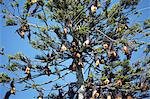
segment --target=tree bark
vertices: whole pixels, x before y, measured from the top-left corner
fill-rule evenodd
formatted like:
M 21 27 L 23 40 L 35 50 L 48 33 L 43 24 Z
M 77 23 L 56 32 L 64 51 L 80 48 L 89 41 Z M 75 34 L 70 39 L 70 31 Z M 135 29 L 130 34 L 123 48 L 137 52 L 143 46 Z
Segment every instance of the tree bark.
M 79 67 L 78 66 L 76 71 L 77 83 L 77 87 L 80 88 L 84 81 L 83 72 L 83 68 Z
M 11 94 L 11 92 L 9 90 L 5 95 L 4 99 L 9 99 L 9 98 Z
M 78 66 L 76 70 L 77 84 L 77 88 L 79 89 L 78 92 L 78 99 L 83 99 L 84 98 L 85 86 L 83 85 L 84 81 L 83 72 L 83 68 L 79 67 Z

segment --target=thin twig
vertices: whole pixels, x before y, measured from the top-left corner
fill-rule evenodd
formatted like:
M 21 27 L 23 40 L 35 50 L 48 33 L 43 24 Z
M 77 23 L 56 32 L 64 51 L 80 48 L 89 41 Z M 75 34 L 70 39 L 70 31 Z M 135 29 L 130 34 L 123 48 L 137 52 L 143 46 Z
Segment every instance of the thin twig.
M 95 30 L 97 31 L 101 34 L 108 38 L 110 40 L 114 42 L 118 42 L 117 41 L 111 38 L 101 31 L 97 29 Z

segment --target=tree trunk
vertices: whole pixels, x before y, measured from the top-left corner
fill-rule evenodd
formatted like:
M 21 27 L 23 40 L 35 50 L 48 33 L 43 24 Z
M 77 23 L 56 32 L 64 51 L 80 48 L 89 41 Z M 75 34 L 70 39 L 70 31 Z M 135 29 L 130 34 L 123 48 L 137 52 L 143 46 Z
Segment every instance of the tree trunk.
M 83 73 L 83 68 L 79 67 L 78 66 L 76 70 L 77 84 L 77 88 L 79 89 L 78 92 L 78 99 L 83 99 L 84 98 L 85 86 L 83 84 L 84 80 Z

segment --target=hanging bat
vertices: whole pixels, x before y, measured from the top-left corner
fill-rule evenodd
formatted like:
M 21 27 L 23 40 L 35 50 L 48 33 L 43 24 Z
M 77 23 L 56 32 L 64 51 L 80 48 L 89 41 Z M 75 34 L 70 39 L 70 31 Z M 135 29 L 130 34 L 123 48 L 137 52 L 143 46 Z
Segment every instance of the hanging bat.
M 75 52 L 74 55 L 75 58 L 80 58 L 81 56 L 82 55 L 78 52 Z
M 29 25 L 27 24 L 25 24 L 21 26 L 20 29 L 22 31 L 27 32 L 29 29 Z
M 76 47 L 77 45 L 75 41 L 72 42 L 72 47 Z
M 83 44 L 84 47 L 89 45 L 91 43 L 89 39 L 87 39 Z
M 97 9 L 98 1 L 96 0 L 95 2 L 91 7 L 91 12 L 94 13 L 95 13 Z
M 30 68 L 27 66 L 25 70 L 25 74 L 29 74 L 30 72 Z
M 66 46 L 63 44 L 62 45 L 60 51 L 63 52 L 67 50 Z
M 24 38 L 25 34 L 25 32 L 29 31 L 29 26 L 30 25 L 27 24 L 23 25 L 17 30 L 15 31 L 21 36 L 19 37 Z
M 38 1 L 36 0 L 31 0 L 31 3 L 36 3 Z
M 123 49 L 124 52 L 127 57 L 127 59 L 130 59 L 131 57 L 131 55 L 129 51 L 127 46 L 124 46 Z
M 121 94 L 117 94 L 115 99 L 122 99 L 122 95 Z
M 66 22 L 66 26 L 71 27 L 72 27 L 72 23 L 71 19 L 68 18 L 64 21 Z
M 112 60 L 110 61 L 113 61 L 117 59 L 118 57 L 118 56 L 116 52 L 117 51 L 111 50 L 109 51 L 107 51 L 108 58 Z
M 43 96 L 38 96 L 37 99 L 43 99 Z
M 110 82 L 107 78 L 104 82 L 105 85 L 108 85 Z
M 31 79 L 30 67 L 29 69 L 28 65 L 25 70 L 25 74 L 27 74 L 27 79 Z
M 54 31 L 60 40 L 62 37 L 62 35 L 60 31 L 60 28 L 55 28 Z
M 103 48 L 106 49 L 110 48 L 109 47 L 108 44 L 103 44 Z
M 129 95 L 128 94 L 127 99 L 133 99 L 131 95 Z
M 67 28 L 65 26 L 64 30 L 64 34 L 67 34 Z
M 111 95 L 110 92 L 107 96 L 107 99 L 111 99 Z
M 56 74 L 60 77 L 61 77 L 60 72 L 56 66 L 55 68 Z
M 118 81 L 117 79 L 116 86 L 120 86 L 118 87 L 122 86 L 122 80 L 120 78 Z
M 46 74 L 49 76 L 51 74 L 51 70 L 47 67 L 49 66 L 46 66 L 44 67 L 45 73 Z
M 76 65 L 75 63 L 72 63 L 69 67 L 70 70 L 75 71 L 76 71 L 77 66 Z
M 18 30 L 15 31 L 20 35 L 20 37 L 24 39 L 25 32 Z
M 15 95 L 16 89 L 15 91 L 15 87 L 12 87 L 10 91 L 10 93 Z
M 82 69 L 84 66 L 83 62 L 79 61 L 78 63 L 78 67 L 79 65 Z
M 129 54 L 129 51 L 127 46 L 124 46 L 123 49 L 126 55 Z
M 95 64 L 97 68 L 98 65 L 99 67 L 100 62 L 99 59 L 97 59 Z

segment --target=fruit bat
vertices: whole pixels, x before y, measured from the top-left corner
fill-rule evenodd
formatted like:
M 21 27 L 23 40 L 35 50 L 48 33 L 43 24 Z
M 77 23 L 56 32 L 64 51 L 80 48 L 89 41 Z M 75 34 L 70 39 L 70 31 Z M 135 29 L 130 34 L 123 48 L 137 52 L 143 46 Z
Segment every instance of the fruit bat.
M 94 94 L 94 98 L 98 98 L 100 94 L 97 92 Z
M 39 96 L 36 98 L 40 99 L 43 99 L 43 96 Z
M 17 30 L 15 31 L 19 34 L 21 38 L 24 38 L 25 33 L 26 32 Z
M 66 26 L 71 27 L 72 27 L 72 23 L 71 19 L 68 18 L 64 21 L 66 22 Z
M 45 70 L 45 74 L 47 74 L 49 76 L 51 74 L 51 70 L 47 67 L 49 66 L 45 66 L 44 68 Z
M 103 48 L 106 49 L 110 48 L 109 47 L 108 44 L 103 44 Z
M 63 44 L 62 45 L 60 51 L 62 52 L 67 50 L 66 46 Z
M 105 60 L 104 59 L 100 59 L 100 63 L 103 64 L 105 63 Z
M 107 78 L 104 82 L 105 85 L 109 84 L 109 82 L 110 82 Z
M 73 41 L 72 44 L 73 47 L 77 47 L 75 46 L 77 45 L 75 41 Z
M 91 12 L 94 13 L 96 12 L 98 4 L 98 2 L 99 1 L 95 0 L 95 2 L 91 7 Z
M 14 78 L 10 84 L 11 89 L 10 90 L 10 94 L 14 94 L 15 96 L 15 89 L 14 82 Z M 9 91 L 7 94 L 9 95 Z
M 54 31 L 57 35 L 60 40 L 62 38 L 62 34 L 60 34 L 60 28 L 55 28 Z
M 75 58 L 80 58 L 81 56 L 82 55 L 78 52 L 75 52 L 74 55 Z
M 99 59 L 97 59 L 95 65 L 96 63 L 96 67 L 99 66 L 100 63 Z
M 117 30 L 116 31 L 117 33 L 122 31 L 122 29 L 123 28 L 119 27 L 115 29 Z
M 124 46 L 123 49 L 124 52 L 127 57 L 127 59 L 130 59 L 131 57 L 131 55 L 129 51 L 127 46 Z
M 97 8 L 95 5 L 92 5 L 91 8 L 91 12 L 94 13 L 96 12 Z
M 28 65 L 25 70 L 25 74 L 27 74 L 27 79 L 31 79 L 30 67 L 29 69 Z
M 28 67 L 26 67 L 25 74 L 29 74 L 30 72 L 30 68 Z
M 123 49 L 126 55 L 129 54 L 129 51 L 126 45 L 125 47 L 124 45 Z
M 86 46 L 90 44 L 90 40 L 88 38 L 83 44 L 83 46 Z
M 121 94 L 117 94 L 115 99 L 122 99 L 122 95 Z
M 55 68 L 56 74 L 60 77 L 61 77 L 60 72 L 56 66 Z
M 117 79 L 116 85 L 118 86 L 122 86 L 122 82 L 120 78 L 118 81 Z
M 111 50 L 107 52 L 108 58 L 112 60 L 110 61 L 113 61 L 117 59 L 118 57 L 117 53 L 115 52 L 117 51 Z
M 29 29 L 29 25 L 25 24 L 26 25 L 22 25 L 20 28 L 21 31 L 27 32 Z
M 64 30 L 64 34 L 67 34 L 67 28 L 65 26 Z
M 127 24 L 125 24 L 124 27 L 126 30 L 129 28 Z
M 111 99 L 111 94 L 108 94 L 107 97 L 107 99 Z
M 29 31 L 29 26 L 30 25 L 26 24 L 24 25 L 23 25 L 17 30 L 15 31 L 21 36 L 19 37 L 24 38 L 25 32 Z
M 127 99 L 133 99 L 131 95 L 129 95 L 128 94 Z
M 78 63 L 78 67 L 79 65 L 82 69 L 84 66 L 83 62 L 79 61 Z
M 16 89 L 15 91 L 15 87 L 13 87 L 10 89 L 10 93 L 15 95 Z
M 75 71 L 76 71 L 76 67 L 77 67 L 75 63 L 72 63 L 69 68 L 70 70 Z

